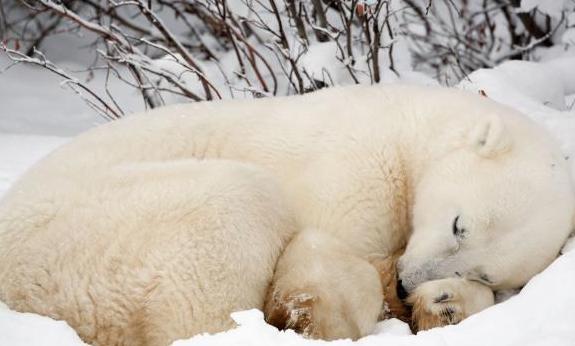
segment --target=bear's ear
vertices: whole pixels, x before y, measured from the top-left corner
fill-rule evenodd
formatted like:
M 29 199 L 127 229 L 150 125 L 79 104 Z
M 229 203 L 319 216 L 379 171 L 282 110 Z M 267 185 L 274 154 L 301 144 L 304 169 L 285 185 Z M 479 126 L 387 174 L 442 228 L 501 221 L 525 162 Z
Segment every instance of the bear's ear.
M 480 155 L 484 157 L 493 157 L 508 150 L 511 146 L 511 142 L 502 119 L 497 115 L 488 115 L 479 121 L 473 128 L 469 136 L 470 144 L 475 151 Z

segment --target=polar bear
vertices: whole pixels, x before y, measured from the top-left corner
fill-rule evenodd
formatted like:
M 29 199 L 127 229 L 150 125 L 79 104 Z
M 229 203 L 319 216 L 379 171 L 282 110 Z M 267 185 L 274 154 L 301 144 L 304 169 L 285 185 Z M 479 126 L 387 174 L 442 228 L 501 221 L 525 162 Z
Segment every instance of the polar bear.
M 160 345 L 201 332 L 213 332 L 231 328 L 230 311 L 256 307 L 264 310 L 268 321 L 282 328 L 293 328 L 308 336 L 327 339 L 358 338 L 371 332 L 383 308 L 383 288 L 370 256 L 391 254 L 408 245 L 398 264 L 400 284 L 409 294 L 419 321 L 425 326 L 453 323 L 492 304 L 494 290 L 521 286 L 553 260 L 572 229 L 575 200 L 565 161 L 550 136 L 519 113 L 480 96 L 457 90 L 396 85 L 392 86 L 334 88 L 302 96 L 173 105 L 97 127 L 60 148 L 27 172 L 0 203 L 0 299 L 17 311 L 35 312 L 68 322 L 85 341 L 98 345 Z

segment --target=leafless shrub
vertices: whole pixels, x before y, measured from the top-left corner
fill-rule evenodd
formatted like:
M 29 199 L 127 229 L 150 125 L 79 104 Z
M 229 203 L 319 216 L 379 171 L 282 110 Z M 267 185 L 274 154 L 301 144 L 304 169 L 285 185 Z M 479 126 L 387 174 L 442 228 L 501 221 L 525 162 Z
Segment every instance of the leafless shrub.
M 95 58 L 87 69 L 106 71 L 106 84 L 112 78 L 128 84 L 138 90 L 147 106 L 153 108 L 167 103 L 184 100 L 197 101 L 230 98 L 299 94 L 334 85 L 358 83 L 376 83 L 401 76 L 406 66 L 433 76 L 445 84 L 455 83 L 477 68 L 492 66 L 507 59 L 529 59 L 531 51 L 536 47 L 551 45 L 556 32 L 564 26 L 565 16 L 554 18 L 535 9 L 528 12 L 517 11 L 520 0 L 165 0 L 3 0 L 0 6 L 0 27 L 3 44 L 0 49 L 16 63 L 38 64 L 62 77 L 96 109 L 107 118 L 114 119 L 123 116 L 122 108 L 107 88 L 104 95 L 99 95 L 70 74 L 49 61 L 41 51 L 47 37 L 65 32 L 83 34 L 86 40 L 86 48 L 94 52 Z

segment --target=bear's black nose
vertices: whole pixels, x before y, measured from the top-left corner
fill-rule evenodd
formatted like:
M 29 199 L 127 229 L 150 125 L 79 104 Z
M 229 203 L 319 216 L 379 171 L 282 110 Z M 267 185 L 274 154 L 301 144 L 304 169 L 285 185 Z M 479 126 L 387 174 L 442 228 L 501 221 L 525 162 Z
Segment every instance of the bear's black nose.
M 399 299 L 403 300 L 408 297 L 408 293 L 402 284 L 402 282 L 401 280 L 397 280 L 397 285 L 396 289 L 397 295 Z

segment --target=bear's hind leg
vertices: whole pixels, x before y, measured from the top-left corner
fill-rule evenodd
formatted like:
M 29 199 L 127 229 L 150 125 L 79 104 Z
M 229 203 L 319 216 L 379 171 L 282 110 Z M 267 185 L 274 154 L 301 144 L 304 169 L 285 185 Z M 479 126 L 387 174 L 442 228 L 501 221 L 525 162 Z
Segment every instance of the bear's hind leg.
M 356 339 L 370 333 L 374 327 L 383 308 L 383 293 L 377 270 L 366 260 L 351 253 L 344 243 L 328 234 L 312 230 L 305 230 L 298 234 L 290 243 L 279 260 L 274 279 L 266 300 L 264 312 L 268 322 L 280 329 L 293 329 L 307 337 L 331 340 L 342 338 Z
M 235 311 L 254 308 L 262 309 L 266 291 L 271 281 L 278 257 L 295 230 L 291 212 L 283 200 L 282 192 L 271 177 L 255 166 L 225 160 L 201 161 L 186 161 L 169 163 L 145 164 L 127 168 L 139 177 L 132 182 L 143 185 L 139 199 L 149 198 L 149 206 L 141 208 L 143 222 L 133 229 L 145 230 L 146 245 L 142 247 L 142 263 L 150 280 L 146 285 L 139 309 L 134 312 L 131 324 L 134 333 L 144 334 L 148 345 L 166 345 L 176 339 L 189 337 L 202 332 L 219 332 L 235 326 L 229 315 Z

